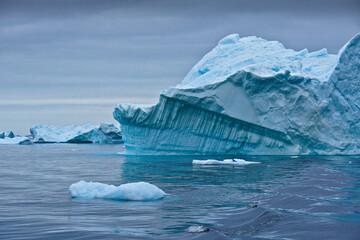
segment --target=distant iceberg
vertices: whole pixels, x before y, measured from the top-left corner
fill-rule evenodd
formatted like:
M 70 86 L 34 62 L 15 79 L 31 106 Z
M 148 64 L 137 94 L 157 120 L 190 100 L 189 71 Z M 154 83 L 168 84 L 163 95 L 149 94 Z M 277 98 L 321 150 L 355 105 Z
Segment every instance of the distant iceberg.
M 0 145 L 12 145 L 16 144 L 25 145 L 31 145 L 32 143 L 32 142 L 29 138 L 25 137 L 18 136 L 11 138 L 6 137 L 4 138 L 0 138 Z
M 287 49 L 278 41 L 268 41 L 258 37 L 250 37 L 240 38 L 238 34 L 232 34 L 219 41 L 219 44 L 194 66 L 181 83 L 162 92 L 158 104 L 150 106 L 122 104 L 116 107 L 113 114 L 115 119 L 120 122 L 127 154 L 185 154 L 208 155 L 275 154 L 301 155 L 306 154 L 360 154 L 360 33 L 352 39 L 335 55 L 328 54 L 326 48 L 312 53 L 306 49 L 299 51 Z
M 96 198 L 106 199 L 121 200 L 145 201 L 161 199 L 167 194 L 155 185 L 145 182 L 129 183 L 121 185 L 117 187 L 113 185 L 106 184 L 94 182 L 86 182 L 82 180 L 77 183 L 73 184 L 69 187 L 69 191 L 72 197 L 75 198 L 89 199 Z
M 32 141 L 28 138 L 27 137 L 15 136 L 15 135 L 12 130 L 8 130 L 6 131 L 0 132 L 0 145 L 10 145 L 17 144 L 24 145 L 28 145 L 32 144 Z
M 42 125 L 38 125 L 31 128 L 30 131 L 33 138 L 34 143 L 118 143 L 122 142 L 122 137 L 120 128 L 112 124 L 103 123 L 99 126 L 96 126 L 88 124 L 81 126 L 76 126 L 76 125 L 64 127 Z
M 256 164 L 260 164 L 260 162 L 247 161 L 242 159 L 225 159 L 221 161 L 212 159 L 207 159 L 209 160 L 193 160 L 193 165 L 247 165 Z

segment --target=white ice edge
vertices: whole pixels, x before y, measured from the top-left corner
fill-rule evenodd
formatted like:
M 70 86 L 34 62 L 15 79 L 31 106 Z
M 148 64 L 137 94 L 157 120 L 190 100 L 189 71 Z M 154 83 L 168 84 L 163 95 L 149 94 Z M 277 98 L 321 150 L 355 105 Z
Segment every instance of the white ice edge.
M 78 182 L 73 184 L 69 188 L 70 195 L 74 198 L 89 199 L 110 199 L 114 200 L 137 201 L 148 201 L 162 199 L 167 194 L 162 190 L 156 186 L 147 182 L 139 182 L 123 184 L 117 186 L 95 182 L 87 182 L 82 180 Z
M 256 162 L 248 161 L 241 159 L 225 159 L 222 161 L 217 160 L 213 159 L 209 159 L 207 160 L 193 160 L 192 164 L 195 165 L 245 165 L 256 164 L 260 164 L 260 162 Z

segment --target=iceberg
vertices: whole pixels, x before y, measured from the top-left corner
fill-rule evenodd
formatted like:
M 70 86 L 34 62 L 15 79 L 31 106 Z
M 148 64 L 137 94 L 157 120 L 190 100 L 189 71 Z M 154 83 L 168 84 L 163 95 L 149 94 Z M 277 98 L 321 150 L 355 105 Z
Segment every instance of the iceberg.
M 16 144 L 25 145 L 31 145 L 32 143 L 32 141 L 28 138 L 26 137 L 17 136 L 10 138 L 11 137 L 0 138 L 0 145 L 12 145 Z
M 81 126 L 76 126 L 76 125 L 64 127 L 41 125 L 33 126 L 30 130 L 34 143 L 122 143 L 122 137 L 120 128 L 112 124 L 101 123 L 100 126 L 96 126 L 88 124 Z
M 222 155 L 270 154 L 275 155 L 342 154 L 360 154 L 360 58 L 360 34 L 356 35 L 336 54 L 329 54 L 325 48 L 312 53 L 306 49 L 299 51 L 285 48 L 279 41 L 270 41 L 254 36 L 241 38 L 236 34 L 232 34 L 219 41 L 218 45 L 201 59 L 190 71 L 180 84 L 162 91 L 158 103 L 154 105 L 121 104 L 115 107 L 113 114 L 115 119 L 121 124 L 124 143 L 128 154 L 142 155 L 153 154 Z
M 123 184 L 117 187 L 113 185 L 106 184 L 94 182 L 86 182 L 82 180 L 72 185 L 69 188 L 70 195 L 74 198 L 90 199 L 95 198 L 105 199 L 120 200 L 125 200 L 144 201 L 155 200 L 163 198 L 166 194 L 163 190 L 152 184 L 145 182 L 140 182 Z
M 260 162 L 247 161 L 242 159 L 225 159 L 222 161 L 211 159 L 207 159 L 209 160 L 194 160 L 192 161 L 193 165 L 245 165 L 256 164 L 260 164 Z
M 24 145 L 28 145 L 32 144 L 32 142 L 28 137 L 16 136 L 15 135 L 12 130 L 6 130 L 8 131 L 4 131 L 0 132 L 0 145 L 10 145 L 17 144 Z

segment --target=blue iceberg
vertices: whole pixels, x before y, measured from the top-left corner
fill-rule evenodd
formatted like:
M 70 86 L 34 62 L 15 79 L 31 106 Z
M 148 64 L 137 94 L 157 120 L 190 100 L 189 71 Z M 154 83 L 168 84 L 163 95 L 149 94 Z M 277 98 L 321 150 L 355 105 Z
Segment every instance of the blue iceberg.
M 159 102 L 155 105 L 147 105 L 121 104 L 115 108 L 113 115 L 116 120 L 120 122 L 127 154 L 179 154 L 212 155 L 266 154 L 360 154 L 360 148 L 360 64 L 360 33 L 352 39 L 335 55 L 327 53 L 326 49 L 310 52 L 306 49 L 299 51 L 285 48 L 282 44 L 276 41 L 270 41 L 257 37 L 248 37 L 240 38 L 238 34 L 232 34 L 219 41 L 218 45 L 201 59 L 191 70 L 180 84 L 161 92 Z
M 18 144 L 23 145 L 31 145 L 32 143 L 32 142 L 28 137 L 24 137 L 17 135 L 15 135 L 13 131 L 9 130 L 5 131 L 0 132 L 0 145 L 14 145 Z

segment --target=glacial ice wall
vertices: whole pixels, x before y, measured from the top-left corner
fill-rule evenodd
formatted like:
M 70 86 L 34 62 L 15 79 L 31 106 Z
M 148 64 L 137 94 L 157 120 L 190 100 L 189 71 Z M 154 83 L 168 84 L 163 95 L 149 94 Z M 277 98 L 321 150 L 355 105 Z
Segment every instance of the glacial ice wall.
M 120 105 L 114 109 L 114 117 L 121 123 L 125 145 L 129 153 L 140 154 L 148 154 L 161 153 L 223 155 L 252 154 L 360 154 L 360 94 L 360 34 L 351 39 L 336 55 L 328 54 L 326 49 L 310 53 L 305 49 L 299 52 L 286 48 L 278 41 L 267 41 L 261 38 L 253 37 L 240 38 L 238 34 L 232 34 L 221 40 L 218 45 L 193 67 L 181 84 L 161 92 L 159 103 L 153 106 Z

